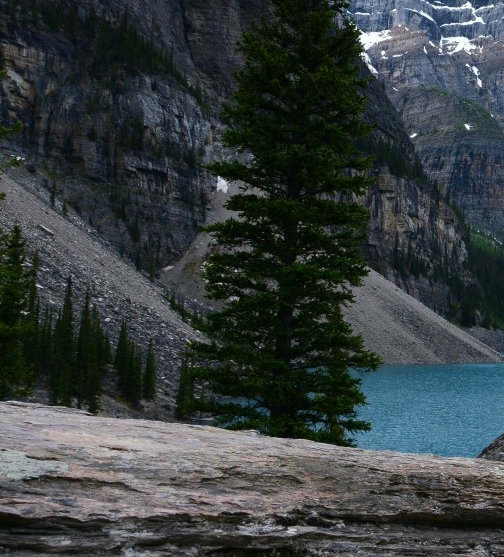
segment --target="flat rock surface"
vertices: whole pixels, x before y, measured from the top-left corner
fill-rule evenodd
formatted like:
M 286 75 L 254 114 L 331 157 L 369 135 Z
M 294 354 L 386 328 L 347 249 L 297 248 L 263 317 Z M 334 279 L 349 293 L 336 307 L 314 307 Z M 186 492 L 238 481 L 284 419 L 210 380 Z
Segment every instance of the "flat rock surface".
M 480 459 L 451 458 L 349 449 L 306 441 L 269 438 L 250 432 L 235 433 L 209 427 L 149 421 L 95 417 L 77 410 L 22 403 L 0 403 L 0 554 L 25 555 L 57 554 L 62 555 L 194 556 L 213 555 L 365 556 L 386 555 L 494 556 L 504 554 L 504 464 Z

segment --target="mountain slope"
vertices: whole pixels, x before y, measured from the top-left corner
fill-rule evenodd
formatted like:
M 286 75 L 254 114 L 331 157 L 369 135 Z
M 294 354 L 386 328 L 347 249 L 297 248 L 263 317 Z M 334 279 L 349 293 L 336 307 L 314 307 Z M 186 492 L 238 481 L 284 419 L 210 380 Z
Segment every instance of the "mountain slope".
M 8 229 L 16 219 L 22 225 L 29 253 L 39 252 L 40 264 L 38 278 L 39 294 L 43 303 L 58 309 L 62 305 L 67 278 L 71 276 L 76 307 L 80 308 L 86 291 L 90 292 L 90 302 L 98 308 L 104 326 L 115 341 L 123 318 L 129 328 L 131 338 L 144 348 L 152 338 L 155 350 L 158 373 L 158 402 L 151 409 L 155 415 L 163 416 L 171 412 L 177 388 L 182 352 L 187 340 L 194 337 L 194 333 L 173 311 L 164 297 L 163 292 L 137 271 L 131 263 L 121 259 L 98 236 L 90 227 L 85 225 L 76 214 L 70 212 L 67 219 L 44 203 L 43 198 L 45 192 L 41 185 L 42 176 L 17 169 L 14 174 L 15 180 L 4 175 L 0 176 L 0 191 L 7 194 L 6 200 L 0 203 L 0 228 Z
M 23 9 L 28 3 L 0 0 L 0 8 L 7 17 L 0 19 L 0 60 L 9 77 L 0 84 L 0 118 L 6 122 L 18 119 L 26 123 L 23 135 L 8 147 L 27 156 L 30 171 L 17 175 L 22 184 L 47 200 L 54 192 L 57 209 L 69 209 L 75 223 L 82 216 L 81 225 L 100 246 L 98 233 L 145 268 L 170 266 L 174 259 L 186 265 L 201 239 L 194 241 L 187 256 L 185 250 L 196 234 L 198 225 L 215 217 L 211 212 L 219 209 L 208 202 L 216 195 L 216 180 L 195 164 L 194 154 L 201 163 L 222 155 L 220 125 L 215 115 L 219 100 L 229 94 L 232 70 L 241 62 L 234 52 L 235 40 L 264 11 L 265 1 L 163 2 L 159 0 L 57 1 L 47 13 L 41 10 L 45 2 L 34 2 L 31 10 Z M 385 275 L 393 277 L 417 297 L 444 311 L 447 304 L 446 288 L 432 280 L 396 277 L 389 267 L 397 237 L 404 252 L 409 252 L 428 265 L 444 264 L 456 274 L 461 270 L 466 252 L 458 221 L 431 184 L 414 176 L 414 146 L 380 84 L 373 84 L 370 95 L 370 119 L 380 121 L 375 140 L 399 152 L 406 161 L 406 175 L 396 172 L 387 156 L 378 162 L 376 183 L 366 201 L 371 213 L 369 257 Z M 131 288 L 130 293 L 109 303 L 102 293 L 116 263 L 100 265 L 80 264 L 65 246 L 50 251 L 54 236 L 48 236 L 22 213 L 27 207 L 18 207 L 21 220 L 47 258 L 46 266 L 57 278 L 59 286 L 45 286 L 56 303 L 61 296 L 67 273 L 83 274 L 88 278 L 76 281 L 82 295 L 90 283 L 94 299 L 116 329 L 122 308 L 136 307 L 127 317 L 135 325 L 156 316 L 136 304 L 145 287 Z M 104 36 L 123 40 L 125 35 L 157 56 L 169 50 L 174 68 L 162 57 L 163 71 L 140 67 L 135 49 L 124 59 L 109 45 L 102 51 L 90 47 L 103 45 Z M 168 397 L 173 395 L 183 337 L 172 334 L 173 351 L 163 355 Z M 415 355 L 412 361 L 482 360 L 493 357 L 483 352 L 479 357 L 461 349 L 460 356 L 428 350 Z M 368 332 L 371 343 L 406 346 L 412 337 L 379 336 L 379 323 Z M 184 268 L 183 281 L 172 281 L 183 293 L 198 266 Z M 409 353 L 390 356 L 385 347 L 382 352 L 390 362 L 412 357 Z M 432 245 L 444 247 L 437 260 L 431 249 Z M 110 273 L 100 283 L 93 282 L 104 270 Z M 53 212 L 47 208 L 37 218 L 41 221 Z M 152 325 L 151 330 L 162 337 L 160 326 Z M 58 258 L 65 256 L 71 263 L 70 268 Z M 102 53 L 104 60 L 97 59 L 96 51 Z M 139 327 L 138 338 L 146 336 Z
M 381 355 L 385 362 L 390 364 L 403 363 L 444 363 L 497 361 L 501 359 L 497 352 L 443 318 L 376 272 L 371 270 L 362 287 L 355 290 L 356 298 L 355 304 L 346 309 L 346 316 L 355 331 L 363 335 L 367 347 Z M 163 272 L 162 279 L 174 289 L 192 299 L 202 303 L 204 296 L 204 284 L 200 276 L 201 266 L 213 243 L 207 233 L 201 233 L 195 240 L 182 258 Z M 226 218 L 229 214 L 222 206 L 227 196 L 232 195 L 235 185 L 229 184 L 225 187 L 215 192 L 211 200 L 211 213 L 216 221 Z
M 38 251 L 40 257 L 39 292 L 43 301 L 57 308 L 61 306 L 67 277 L 72 277 L 75 296 L 80 300 L 89 290 L 92 303 L 96 304 L 107 328 L 114 338 L 124 317 L 130 327 L 132 337 L 139 343 L 153 337 L 157 357 L 159 384 L 157 401 L 144 407 L 148 416 L 171 420 L 183 348 L 195 333 L 171 310 L 161 290 L 150 282 L 128 262 L 119 258 L 77 215 L 71 213 L 65 218 L 51 207 L 40 184 L 44 177 L 21 170 L 0 177 L 0 191 L 7 193 L 7 198 L 0 206 L 0 227 L 8 228 L 16 219 L 22 224 L 30 252 Z M 443 319 L 375 272 L 371 272 L 361 288 L 356 290 L 356 304 L 347 309 L 347 318 L 357 332 L 362 333 L 368 347 L 382 355 L 385 363 L 442 363 L 499 361 L 499 355 L 487 346 Z M 204 288 L 198 272 L 208 248 L 208 237 L 201 233 L 184 257 L 165 273 L 165 279 L 190 299 L 203 300 Z M 218 190 L 211 201 L 216 205 L 215 217 L 223 218 L 221 205 L 226 193 Z M 116 415 L 133 415 L 125 410 L 106 403 L 104 412 Z
M 212 0 L 208 2 L 147 0 L 55 0 L 49 4 L 41 0 L 13 2 L 0 0 L 0 63 L 8 75 L 0 84 L 0 121 L 6 123 L 18 120 L 25 124 L 23 132 L 8 145 L 11 152 L 24 155 L 35 171 L 47 175 L 42 187 L 56 198 L 56 203 L 73 209 L 118 251 L 152 274 L 167 266 L 182 255 L 210 215 L 208 203 L 217 182 L 202 165 L 227 155 L 220 142 L 221 128 L 217 111 L 222 100 L 228 98 L 232 87 L 232 72 L 242 61 L 234 46 L 245 28 L 267 10 L 265 0 Z M 378 179 L 365 200 L 371 216 L 366 257 L 374 267 L 447 317 L 456 313 L 456 305 L 449 302 L 448 287 L 439 280 L 440 269 L 462 278 L 466 250 L 459 221 L 420 170 L 413 145 L 399 115 L 378 82 L 370 86 L 368 120 L 378 124 L 367 152 L 380 152 L 374 172 Z M 396 274 L 393 260 L 399 251 L 405 263 Z M 420 280 L 410 269 L 415 265 L 425 270 Z

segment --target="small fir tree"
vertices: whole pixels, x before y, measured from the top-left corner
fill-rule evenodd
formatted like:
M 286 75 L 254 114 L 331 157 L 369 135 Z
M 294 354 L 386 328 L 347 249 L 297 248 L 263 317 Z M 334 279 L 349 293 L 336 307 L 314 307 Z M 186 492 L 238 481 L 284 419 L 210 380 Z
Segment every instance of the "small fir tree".
M 58 315 L 54 326 L 52 344 L 53 350 L 49 367 L 49 380 L 51 399 L 52 404 L 58 405 L 71 406 L 73 396 L 77 395 L 79 408 L 82 401 L 79 397 L 82 390 L 82 379 L 76 366 L 76 356 L 74 316 L 73 311 L 73 290 L 71 276 L 67 280 L 64 300 L 62 308 Z
M 134 404 L 137 405 L 142 397 L 142 352 L 129 337 L 127 328 L 124 320 L 123 320 L 120 331 L 114 359 L 114 367 L 116 368 L 118 376 L 118 386 L 120 390 L 127 399 Z
M 145 366 L 142 379 L 142 386 L 143 398 L 147 400 L 154 400 L 156 396 L 156 392 L 157 378 L 155 357 L 152 339 L 149 342 L 147 353 Z
M 125 393 L 127 382 L 127 375 L 129 351 L 129 341 L 127 328 L 125 320 L 123 318 L 121 325 L 114 358 L 114 366 L 117 372 L 117 379 L 118 387 L 121 392 Z
M 179 387 L 177 392 L 175 414 L 175 418 L 179 420 L 186 420 L 190 418 L 195 406 L 195 381 L 192 363 L 189 358 L 189 354 L 185 352 L 182 363 L 179 380 Z
M 27 306 L 29 292 L 27 280 L 27 276 L 23 268 L 25 261 L 25 242 L 23 238 L 20 226 L 16 223 L 9 234 L 3 234 L 3 243 L 0 254 L 1 256 L 1 276 L 0 320 L 5 323 L 11 326 L 17 325 L 22 319 L 22 312 Z
M 99 408 L 99 399 L 101 392 L 101 378 L 98 354 L 98 350 L 99 346 L 98 342 L 97 325 L 93 319 L 93 315 L 90 305 L 90 298 L 89 293 L 87 291 L 81 312 L 81 316 L 76 346 L 77 362 L 76 366 L 80 380 L 79 390 L 77 397 L 79 404 L 83 401 L 87 404 L 88 410 L 93 413 L 97 412 Z
M 34 332 L 34 317 L 31 296 L 36 283 L 36 267 L 29 268 L 25 250 L 25 243 L 20 225 L 16 222 L 10 232 L 6 233 L 0 228 L 0 397 L 27 394 L 31 388 L 34 380 L 33 363 L 30 359 Z M 0 123 L 0 141 L 8 139 L 22 131 L 22 124 L 18 122 L 9 126 Z M 21 156 L 16 156 L 5 162 L 0 162 L 0 174 L 8 168 L 21 164 L 23 160 Z M 7 75 L 5 70 L 0 70 L 0 80 L 6 79 Z M 0 201 L 5 199 L 5 194 L 0 191 Z
M 52 360 L 54 352 L 53 341 L 53 307 L 46 307 L 44 311 L 44 316 L 40 328 L 39 352 L 38 369 L 39 374 L 42 376 L 50 377 L 50 372 Z M 49 385 L 48 391 L 51 390 Z
M 368 214 L 355 198 L 365 193 L 370 181 L 364 176 L 370 162 L 355 148 L 355 139 L 370 131 L 362 119 L 365 103 L 359 63 L 361 48 L 358 29 L 346 16 L 348 4 L 345 0 L 271 0 L 271 17 L 260 22 L 241 40 L 240 49 L 245 57 L 245 68 L 237 74 L 234 102 L 223 110 L 229 126 L 223 140 L 241 156 L 229 161 L 213 163 L 209 168 L 217 175 L 242 184 L 240 193 L 231 197 L 225 206 L 237 216 L 208 227 L 219 247 L 208 259 L 205 272 L 209 297 L 224 304 L 222 309 L 211 314 L 201 328 L 208 337 L 208 342 L 191 342 L 191 362 L 184 386 L 192 385 L 200 396 L 190 393 L 181 401 L 185 413 L 201 411 L 212 414 L 217 424 L 236 429 L 257 429 L 266 434 L 285 437 L 302 437 L 337 444 L 352 444 L 351 432 L 369 429 L 369 424 L 357 418 L 356 407 L 365 403 L 360 379 L 348 373 L 350 368 L 366 371 L 375 369 L 381 360 L 364 348 L 361 336 L 355 335 L 343 317 L 342 308 L 353 301 L 352 287 L 358 286 L 368 271 L 358 249 L 365 238 Z
M 25 358 L 33 370 L 38 370 L 41 357 L 41 349 L 40 340 L 41 336 L 40 313 L 40 301 L 37 288 L 37 277 L 39 262 L 39 258 L 38 253 L 35 253 L 30 270 L 30 290 L 29 294 L 27 314 L 25 318 L 26 327 Z
M 142 351 L 135 345 L 133 341 L 128 340 L 128 358 L 126 370 L 126 378 L 124 392 L 125 395 L 128 400 L 135 405 L 138 405 L 142 396 Z
M 97 359 L 102 374 L 113 361 L 112 350 L 109 335 L 103 328 L 101 324 L 101 320 L 97 306 L 93 306 L 92 315 L 92 319 L 95 341 L 97 348 Z

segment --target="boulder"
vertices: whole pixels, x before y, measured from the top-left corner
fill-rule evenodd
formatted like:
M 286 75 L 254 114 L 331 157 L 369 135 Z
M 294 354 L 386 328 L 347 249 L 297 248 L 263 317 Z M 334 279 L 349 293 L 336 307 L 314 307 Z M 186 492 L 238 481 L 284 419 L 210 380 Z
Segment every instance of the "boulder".
M 493 441 L 486 447 L 482 451 L 477 457 L 489 460 L 496 461 L 504 462 L 504 434 L 502 434 Z
M 504 465 L 480 459 L 450 458 L 344 448 L 307 441 L 263 437 L 254 432 L 232 432 L 205 426 L 97 417 L 78 410 L 6 401 L 0 407 L 0 554 L 27 555 L 56 554 L 60 555 L 211 556 L 287 555 L 291 556 L 462 555 L 504 555 L 504 503 Z

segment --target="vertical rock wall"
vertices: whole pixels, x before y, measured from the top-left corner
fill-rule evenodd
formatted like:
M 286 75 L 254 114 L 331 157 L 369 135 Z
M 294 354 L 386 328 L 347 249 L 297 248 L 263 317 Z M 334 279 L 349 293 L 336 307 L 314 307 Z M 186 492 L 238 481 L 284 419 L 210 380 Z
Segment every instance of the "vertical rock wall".
M 207 199 L 215 181 L 201 166 L 218 152 L 218 137 L 215 130 L 220 99 L 230 91 L 232 69 L 236 66 L 235 43 L 242 31 L 261 10 L 264 2 L 185 2 L 161 0 L 137 1 L 128 0 L 99 2 L 92 0 L 54 2 L 53 7 L 64 15 L 54 24 L 57 13 L 44 11 L 44 2 L 10 2 L 0 1 L 0 61 L 9 76 L 0 86 L 0 119 L 5 122 L 21 120 L 25 127 L 17 146 L 39 173 L 47 189 L 54 189 L 60 201 L 73 207 L 119 250 L 134 259 L 145 269 L 153 265 L 158 268 L 168 263 L 185 249 L 204 220 Z M 170 68 L 154 69 L 135 62 L 135 52 L 117 54 L 110 45 L 113 61 L 103 64 L 106 40 L 119 40 L 121 27 L 133 32 L 134 48 L 144 48 L 140 40 L 169 60 Z
M 146 271 L 161 269 L 183 254 L 207 216 L 208 204 L 216 182 L 201 166 L 220 153 L 218 111 L 221 100 L 229 96 L 232 86 L 232 71 L 241 63 L 234 46 L 244 29 L 266 12 L 267 1 L 215 0 L 208 2 L 164 0 L 63 0 L 50 3 L 0 0 L 0 52 L 8 77 L 0 86 L 0 118 L 4 121 L 21 120 L 26 126 L 15 148 L 26 155 L 42 187 L 55 198 L 56 208 L 72 207 L 107 240 Z M 401 282 L 402 286 L 431 306 L 443 308 L 445 304 L 432 301 L 433 284 L 410 277 L 406 282 L 390 273 L 395 250 L 411 254 L 424 263 L 426 274 L 440 263 L 451 265 L 456 273 L 461 269 L 465 253 L 456 219 L 440 201 L 439 194 L 414 173 L 415 153 L 413 143 L 381 86 L 375 83 L 369 91 L 369 119 L 379 124 L 374 139 L 400 152 L 408 169 L 399 173 L 386 158 L 378 160 L 375 185 L 366 201 L 371 211 L 368 257 L 382 273 Z M 170 64 L 160 69 L 140 56 L 148 46 L 151 58 L 161 54 Z M 432 257 L 432 245 L 446 246 L 441 257 Z M 122 41 L 120 50 L 114 50 L 114 42 Z M 132 33 L 124 43 L 124 31 Z

